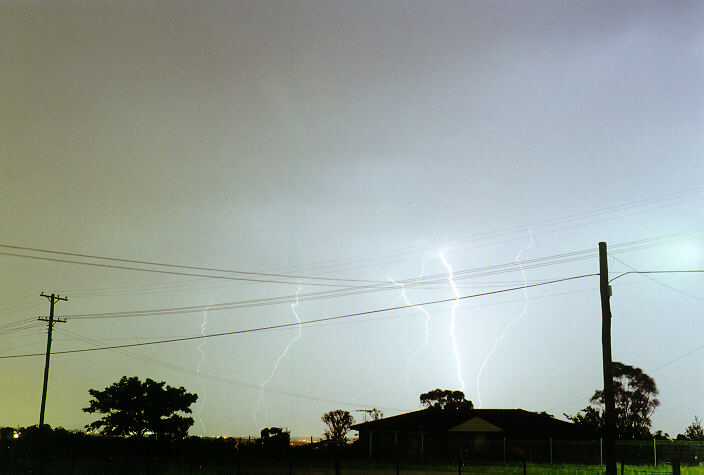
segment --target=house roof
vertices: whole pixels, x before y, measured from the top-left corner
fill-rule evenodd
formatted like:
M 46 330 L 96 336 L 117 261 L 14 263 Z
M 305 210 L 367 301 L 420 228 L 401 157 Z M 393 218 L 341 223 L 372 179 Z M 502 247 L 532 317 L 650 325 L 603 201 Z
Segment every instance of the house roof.
M 497 432 L 526 434 L 531 433 L 539 433 L 549 435 L 575 435 L 578 430 L 575 424 L 557 419 L 547 414 L 531 412 L 520 409 L 472 409 L 444 410 L 431 408 L 407 413 L 354 425 L 351 428 L 358 431 L 388 432 Z

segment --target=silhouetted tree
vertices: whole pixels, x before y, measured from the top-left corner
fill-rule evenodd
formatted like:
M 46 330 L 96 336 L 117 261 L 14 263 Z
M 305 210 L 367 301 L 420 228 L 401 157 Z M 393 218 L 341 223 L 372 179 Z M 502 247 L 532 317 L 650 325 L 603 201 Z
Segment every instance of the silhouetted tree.
M 659 402 L 655 397 L 658 393 L 655 381 L 641 369 L 618 362 L 613 362 L 614 393 L 617 437 L 621 439 L 645 439 L 650 438 L 651 416 Z M 596 390 L 590 401 L 591 406 L 586 407 L 573 416 L 565 414 L 567 418 L 574 422 L 594 431 L 601 431 L 604 426 L 604 399 L 603 390 Z
M 696 415 L 693 422 L 686 428 L 684 435 L 687 440 L 698 441 L 704 441 L 704 429 L 702 426 L 701 421 Z
M 328 440 L 332 440 L 341 443 L 347 440 L 346 435 L 349 431 L 352 424 L 354 424 L 354 417 L 347 411 L 337 409 L 324 413 L 321 420 L 328 426 L 329 430 L 325 432 L 325 436 Z
M 290 442 L 290 432 L 279 427 L 263 428 L 260 433 L 261 437 L 260 441 L 265 448 L 274 449 L 282 449 L 289 446 Z
M 601 433 L 604 428 L 604 419 L 602 411 L 592 406 L 587 406 L 574 415 L 563 414 L 571 421 L 595 433 Z
M 376 408 L 372 408 L 369 412 L 369 417 L 370 415 L 371 420 L 378 420 L 383 418 L 384 414 L 382 410 Z
M 0 440 L 8 440 L 13 439 L 16 432 L 15 428 L 11 427 L 0 427 Z
M 436 389 L 420 395 L 420 404 L 426 408 L 449 409 L 453 410 L 460 409 L 473 409 L 473 403 L 469 400 L 465 399 L 465 394 L 461 391 L 457 391 Z
M 194 423 L 193 418 L 181 416 L 175 412 L 191 413 L 190 405 L 196 401 L 198 396 L 187 392 L 184 387 L 176 388 L 148 378 L 143 383 L 136 377 L 123 376 L 119 381 L 101 391 L 90 388 L 89 393 L 92 397 L 87 408 L 82 408 L 84 412 L 105 414 L 102 418 L 86 426 L 90 430 L 100 430 L 101 434 L 117 436 L 139 436 L 151 435 L 155 437 L 182 438 L 186 436 L 190 427 Z

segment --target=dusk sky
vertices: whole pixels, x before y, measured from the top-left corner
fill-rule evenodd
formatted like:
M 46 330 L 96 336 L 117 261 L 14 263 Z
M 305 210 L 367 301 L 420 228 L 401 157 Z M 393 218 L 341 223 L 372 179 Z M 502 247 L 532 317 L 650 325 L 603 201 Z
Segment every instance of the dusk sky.
M 48 303 L 41 292 L 69 297 L 56 305 L 56 315 L 68 321 L 55 326 L 45 423 L 78 430 L 97 418 L 84 412 L 91 388 L 103 389 L 124 375 L 155 379 L 198 393 L 191 435 L 256 435 L 263 427 L 284 426 L 295 436 L 322 436 L 322 413 L 340 407 L 362 421 L 361 409 L 381 408 L 387 416 L 419 408 L 419 394 L 435 388 L 462 389 L 475 406 L 575 414 L 602 385 L 599 277 L 587 277 L 454 301 L 450 299 L 599 272 L 597 242 L 609 243 L 611 278 L 629 271 L 704 269 L 704 4 L 700 2 L 480 1 L 230 1 L 81 2 L 0 0 L 0 427 L 38 424 L 44 365 Z M 661 392 L 652 425 L 676 437 L 697 415 L 704 418 L 704 274 L 700 273 L 626 274 L 613 282 L 613 358 L 651 374 Z M 60 352 L 244 330 L 357 314 L 336 320 L 178 342 L 64 354 Z

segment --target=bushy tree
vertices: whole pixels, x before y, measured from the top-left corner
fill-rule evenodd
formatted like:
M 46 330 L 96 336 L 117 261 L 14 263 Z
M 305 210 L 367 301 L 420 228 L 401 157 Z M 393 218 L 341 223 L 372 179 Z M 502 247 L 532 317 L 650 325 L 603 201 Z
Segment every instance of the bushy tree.
M 347 411 L 337 409 L 324 413 L 321 419 L 328 427 L 329 430 L 324 433 L 326 439 L 335 441 L 342 443 L 347 440 L 346 436 L 349 431 L 351 426 L 355 423 L 353 416 Z
M 651 417 L 659 402 L 656 396 L 658 391 L 654 380 L 640 369 L 618 362 L 612 362 L 616 425 L 616 436 L 621 439 L 650 439 Z M 573 416 L 565 414 L 568 419 L 593 431 L 601 431 L 604 427 L 604 397 L 603 390 L 596 390 L 590 401 L 591 406 L 586 407 Z
M 0 427 L 0 440 L 8 440 L 13 439 L 16 432 L 15 428 L 11 427 Z
M 469 400 L 465 399 L 465 394 L 461 391 L 446 390 L 436 389 L 420 395 L 420 405 L 429 408 L 454 410 L 463 409 L 473 409 L 473 403 Z
M 601 433 L 604 429 L 604 419 L 602 411 L 592 406 L 587 406 L 574 415 L 563 414 L 571 421 L 595 433 Z
M 686 428 L 684 435 L 687 440 L 698 441 L 704 441 L 704 429 L 702 426 L 701 421 L 696 415 L 693 422 Z
M 181 416 L 176 412 L 191 413 L 190 405 L 197 401 L 197 395 L 186 392 L 184 387 L 175 388 L 148 378 L 143 383 L 136 377 L 123 376 L 119 381 L 101 391 L 90 388 L 89 393 L 92 397 L 84 412 L 105 414 L 101 418 L 85 427 L 90 430 L 99 430 L 103 435 L 122 436 L 140 436 L 151 435 L 158 438 L 182 438 L 186 436 L 190 427 L 194 423 L 193 418 Z
M 289 446 L 290 442 L 290 431 L 277 427 L 263 428 L 260 433 L 261 437 L 260 439 L 261 443 L 265 448 L 272 449 L 282 449 Z

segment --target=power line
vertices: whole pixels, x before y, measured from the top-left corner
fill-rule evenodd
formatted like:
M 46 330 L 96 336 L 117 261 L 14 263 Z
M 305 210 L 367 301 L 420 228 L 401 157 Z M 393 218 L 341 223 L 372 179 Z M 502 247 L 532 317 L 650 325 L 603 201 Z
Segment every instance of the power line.
M 133 259 L 127 259 L 44 249 L 6 244 L 0 244 L 2 248 L 48 253 L 69 256 L 147 265 L 165 266 L 165 267 L 239 274 L 313 280 L 321 280 L 346 282 L 385 284 L 381 281 L 304 276 L 277 273 L 257 272 L 252 272 L 196 266 L 190 266 Z M 0 252 L 0 255 L 30 259 L 116 269 L 174 275 L 215 279 L 222 279 L 231 281 L 288 284 L 299 284 L 299 281 L 292 282 L 279 280 L 248 278 L 195 273 L 171 271 L 160 269 L 149 269 L 137 267 L 71 260 L 7 252 Z M 675 195 L 703 192 L 704 188 L 680 191 Z M 678 234 L 673 234 L 640 241 L 642 242 L 671 238 Z M 335 284 L 328 284 L 308 282 L 303 285 L 335 287 Z M 589 252 L 593 254 L 592 249 L 578 252 Z M 623 243 L 629 246 L 636 243 Z M 638 203 L 650 200 L 642 200 Z M 680 235 L 688 233 L 677 233 Z
M 629 271 L 621 274 L 609 280 L 609 283 L 617 279 L 626 275 L 633 274 L 653 274 L 676 273 L 704 273 L 704 269 L 695 269 L 691 270 L 666 270 L 644 271 Z
M 650 371 L 654 372 L 666 367 L 679 361 L 695 353 L 704 349 L 704 345 L 703 345 L 688 351 L 688 352 L 681 355 L 676 358 L 665 363 L 660 366 L 659 366 L 654 369 Z
M 562 224 L 614 213 L 625 210 L 644 207 L 674 201 L 674 202 L 644 211 L 656 210 L 666 206 L 681 204 L 684 197 L 691 201 L 701 199 L 701 195 L 704 190 L 704 186 L 682 190 L 677 192 L 611 206 L 596 210 L 536 222 L 523 225 L 519 225 L 494 231 L 463 237 L 443 243 L 445 247 L 450 246 L 454 247 L 469 243 L 508 236 L 526 232 L 532 229 L 558 226 Z M 428 245 L 417 245 L 390 251 L 382 251 L 366 254 L 363 258 L 355 257 L 339 258 L 294 268 L 300 270 L 315 270 L 319 271 L 327 268 L 343 266 L 348 263 L 354 262 L 369 261 L 380 258 L 389 259 L 395 257 L 424 251 Z M 604 220 L 596 220 L 585 224 L 595 224 Z
M 191 313 L 205 310 L 212 311 L 238 309 L 316 300 L 351 296 L 374 292 L 397 290 L 403 285 L 412 284 L 417 287 L 447 282 L 447 274 L 443 273 L 424 277 L 420 279 L 416 277 L 400 280 L 395 283 L 387 282 L 380 284 L 342 288 L 302 294 L 298 296 L 292 295 L 237 301 L 224 302 L 213 304 L 114 312 L 66 315 L 65 318 L 79 319 L 137 317 Z M 529 269 L 579 261 L 593 258 L 597 255 L 595 249 L 585 249 L 579 251 L 575 251 L 521 261 L 520 267 L 515 261 L 506 263 L 464 270 L 455 272 L 454 277 L 456 281 L 472 278 L 483 277 L 513 272 L 523 269 Z M 612 247 L 610 253 L 621 253 L 652 246 L 687 233 L 678 233 L 617 244 Z
M 126 311 L 120 312 L 113 312 L 82 314 L 64 315 L 64 318 L 78 319 L 95 318 L 114 318 L 178 314 L 196 312 L 205 310 L 210 311 L 226 310 L 257 307 L 261 306 L 292 303 L 296 301 L 296 295 L 286 295 L 284 296 L 245 300 L 202 305 Z M 358 295 L 373 292 L 398 290 L 402 284 L 413 282 L 414 278 L 395 283 L 389 282 L 382 286 L 366 286 L 344 290 L 329 291 L 305 294 L 300 295 L 298 299 L 299 302 Z M 426 285 L 439 283 L 437 279 L 420 282 L 418 285 Z M 460 275 L 456 280 L 466 279 L 475 277 L 470 275 Z M 494 273 L 503 273 L 508 271 L 502 270 Z
M 587 219 L 602 215 L 612 214 L 624 210 L 649 207 L 646 211 L 656 210 L 666 206 L 670 206 L 701 199 L 704 187 L 696 187 L 654 197 L 625 203 L 587 212 L 570 215 L 507 228 L 500 230 L 465 237 L 446 242 L 447 246 L 460 246 L 467 243 L 507 236 L 531 229 L 556 226 L 572 221 Z M 375 253 L 368 253 L 362 256 L 335 259 L 305 266 L 298 266 L 298 269 L 308 269 L 338 267 L 347 262 L 361 262 L 386 256 L 390 257 L 403 255 L 427 248 L 427 245 L 399 249 L 390 252 L 382 251 Z M 180 266 L 171 264 L 133 259 L 120 259 L 125 262 L 142 263 L 150 265 L 159 265 L 194 269 L 210 269 L 225 272 L 245 272 L 234 270 L 192 266 Z M 103 256 L 65 252 L 65 255 L 81 256 L 98 259 L 118 259 Z M 20 246 L 13 246 L 10 248 L 33 250 L 37 252 L 63 252 Z M 251 272 L 250 275 L 287 276 L 290 274 L 261 272 Z M 322 277 L 298 276 L 290 277 L 304 277 L 308 279 L 329 279 Z M 137 292 L 142 293 L 145 286 L 149 286 L 154 284 L 143 284 Z M 614 254 L 618 245 L 613 245 L 610 254 Z M 355 279 L 340 279 L 338 280 L 355 282 Z M 201 276 L 208 278 L 218 278 L 214 276 Z M 0 305 L 9 305 L 8 300 Z M 6 311 L 18 310 L 5 308 Z M 676 235 L 670 235 L 663 238 L 668 238 Z M 37 256 L 29 256 L 26 258 L 34 258 Z M 171 286 L 174 284 L 158 284 Z M 358 281 L 362 282 L 376 282 L 374 281 Z M 618 252 L 627 252 L 634 249 Z M 16 300 L 29 298 L 24 297 Z M 658 204 L 656 208 L 651 207 Z M 199 275 L 191 277 L 202 277 Z
M 0 336 L 17 333 L 20 332 L 24 332 L 28 330 L 33 330 L 37 328 L 42 327 L 43 325 L 35 322 L 33 323 L 28 323 L 23 326 L 19 326 L 8 329 L 0 330 Z
M 292 279 L 318 280 L 365 283 L 374 282 L 378 281 L 325 277 L 317 277 L 259 272 L 244 271 L 227 269 L 182 265 L 149 261 L 101 256 L 86 254 L 51 250 L 20 246 L 4 244 L 0 244 L 0 248 L 14 249 L 17 250 L 38 252 L 59 255 L 117 262 L 165 267 L 223 273 L 231 273 L 245 275 L 251 275 L 267 277 L 276 277 Z
M 426 286 L 446 282 L 447 274 L 425 276 L 422 280 L 417 277 L 401 280 L 397 282 L 384 281 L 382 284 L 338 289 L 294 296 L 283 296 L 270 298 L 228 302 L 204 305 L 103 313 L 65 315 L 64 318 L 77 319 L 131 317 L 180 314 L 206 310 L 208 311 L 236 309 L 288 303 L 295 301 L 307 301 L 337 297 L 357 295 L 364 293 L 392 290 L 396 290 L 401 286 L 412 283 L 416 286 Z M 532 268 L 590 258 L 594 250 L 588 249 L 532 259 L 522 262 L 523 268 Z M 516 263 L 510 262 L 491 266 L 487 266 L 455 272 L 455 280 L 459 280 L 511 272 L 515 271 Z M 648 240 L 641 240 L 634 243 L 641 243 Z M 620 246 L 632 244 L 625 243 Z
M 286 284 L 299 283 L 275 280 L 212 275 L 141 268 L 126 266 L 96 263 L 4 252 L 0 252 L 0 255 L 7 255 L 32 259 L 128 270 L 165 274 L 228 280 Z M 377 283 L 364 286 L 349 286 L 341 288 L 335 284 L 308 283 L 304 285 L 335 287 L 337 289 L 320 293 L 304 294 L 299 297 L 300 301 L 356 295 L 364 293 L 396 289 L 399 287 L 388 282 L 372 281 Z M 295 297 L 294 295 L 256 301 L 232 302 L 188 308 L 176 308 L 170 313 L 188 313 L 192 311 L 243 308 L 253 306 L 291 303 Z M 522 261 L 522 269 L 539 267 L 588 259 L 595 255 L 593 248 L 550 256 Z M 667 240 L 691 234 L 691 232 L 682 232 L 613 245 L 611 254 L 646 248 Z M 502 264 L 457 272 L 457 280 L 517 271 L 516 262 Z M 412 283 L 419 285 L 427 285 L 446 281 L 445 273 L 432 276 L 427 276 L 421 281 L 415 278 L 398 281 L 403 284 Z M 106 314 L 76 315 L 72 317 L 88 318 L 113 317 L 114 313 Z M 137 312 L 120 312 L 121 315 L 134 314 L 139 317 L 152 311 L 139 311 Z M 196 269 L 210 269 L 205 267 L 181 266 Z M 123 259 L 123 261 L 138 262 L 151 262 Z M 38 249 L 41 252 L 61 252 Z M 163 264 L 168 266 L 179 267 L 173 264 Z M 95 258 L 114 259 L 99 256 Z M 155 309 L 163 314 L 163 309 Z M 90 256 L 85 253 L 80 256 Z M 77 255 L 77 253 L 63 253 Z M 469 277 L 467 273 L 474 274 Z
M 19 345 L 14 346 L 9 348 L 6 348 L 6 350 L 12 349 L 16 349 L 23 348 L 29 346 L 37 345 L 40 342 L 44 339 L 38 340 L 35 339 L 34 341 L 27 343 Z
M 0 255 L 5 255 L 30 259 L 98 267 L 173 275 L 252 282 L 287 284 L 300 284 L 296 282 L 265 279 L 259 279 L 192 273 L 154 269 L 150 269 L 128 266 L 98 263 L 80 261 L 6 252 L 0 251 Z M 547 259 L 568 258 L 554 263 L 571 262 L 578 259 L 568 257 L 584 254 L 580 259 L 588 259 L 594 250 L 584 250 L 540 258 L 533 259 L 525 261 L 523 267 L 528 268 L 536 267 L 538 263 Z M 339 290 L 332 292 L 343 292 L 382 287 L 394 289 L 398 287 L 386 281 L 370 281 L 376 284 L 364 286 L 351 286 L 340 288 L 338 284 L 304 283 L 304 285 L 335 287 Z M 516 266 L 515 262 L 477 268 L 473 271 L 505 269 L 502 272 L 509 272 L 514 271 Z M 422 283 L 435 283 L 446 278 L 446 273 L 425 277 Z M 417 278 L 399 281 L 403 283 L 415 282 Z M 494 271 L 488 274 L 480 274 L 477 276 L 493 275 Z M 1 244 L 0 247 L 10 247 Z
M 159 344 L 181 342 L 216 337 L 258 332 L 292 327 L 302 325 L 310 325 L 318 323 L 350 318 L 425 305 L 431 305 L 484 296 L 519 290 L 600 275 L 596 273 L 591 273 L 563 278 L 545 282 L 491 291 L 454 298 L 436 300 L 426 302 L 385 308 L 366 311 L 300 322 L 273 325 L 255 328 L 210 334 L 167 339 L 155 341 L 81 349 L 58 351 L 52 354 L 66 354 L 144 346 Z M 9 355 L 0 356 L 0 359 L 40 356 L 44 353 L 35 354 Z
M 670 290 L 693 299 L 697 300 L 704 301 L 704 297 L 700 297 L 689 293 L 669 285 L 662 282 L 652 277 L 645 273 L 645 277 L 649 280 L 657 284 Z M 612 256 L 614 260 L 634 271 L 638 270 L 626 263 L 622 260 Z
M 1 324 L 0 325 L 0 330 L 17 325 L 24 323 L 26 323 L 35 320 L 32 318 L 28 318 L 26 319 L 20 320 L 12 322 Z
M 34 302 L 30 302 L 19 304 L 17 304 L 0 309 L 0 313 L 7 314 L 12 314 L 17 313 L 23 310 L 40 305 L 36 301 Z
M 595 288 L 583 288 L 578 290 L 564 291 L 531 297 L 531 301 L 555 297 L 563 297 L 576 294 L 588 292 L 595 292 Z M 457 309 L 475 309 L 509 304 L 519 302 L 525 302 L 524 298 L 519 299 L 505 300 L 477 305 L 460 305 Z M 167 338 L 164 336 L 146 336 L 144 337 L 132 337 L 110 338 L 104 338 L 100 341 L 122 341 L 149 340 Z M 374 321 L 380 320 L 384 320 L 392 318 L 398 318 L 398 316 L 383 316 L 374 318 Z M 349 324 L 354 322 L 343 322 L 331 323 L 324 325 L 316 325 L 320 327 L 331 325 Z M 433 315 L 444 311 L 442 310 L 428 310 L 428 314 Z M 414 311 L 400 315 L 404 317 L 415 315 Z M 638 282 L 631 282 L 623 285 L 634 285 Z M 413 306 L 422 306 L 422 303 L 417 303 Z M 67 331 L 62 329 L 61 334 Z
M 232 378 L 228 378 L 193 370 L 189 368 L 158 360 L 147 356 L 139 355 L 120 349 L 113 349 L 113 351 L 133 359 L 199 377 L 200 378 L 233 385 L 258 392 L 262 390 L 261 386 L 240 381 Z M 296 398 L 320 402 L 358 407 L 377 407 L 390 410 L 403 411 L 403 409 L 382 406 L 358 402 L 343 401 L 317 397 L 286 391 L 268 388 L 264 388 L 265 392 Z M 74 332 L 63 329 L 57 329 L 57 332 L 62 333 L 77 339 L 94 344 L 104 344 L 100 341 L 85 337 Z
M 596 291 L 592 288 L 584 288 L 579 290 L 569 291 L 563 291 L 555 293 L 531 297 L 531 300 L 535 300 L 553 297 L 562 297 L 575 294 Z M 508 300 L 469 306 L 460 306 L 457 308 L 482 308 L 492 306 L 508 304 L 518 302 L 523 302 L 525 298 L 519 298 L 521 299 Z M 109 338 L 110 341 L 121 340 L 149 340 L 157 338 L 164 338 L 166 337 L 150 336 L 148 337 L 114 338 Z M 638 282 L 631 282 L 624 284 L 616 284 L 629 286 L 638 284 Z M 14 324 L 29 321 L 35 321 L 31 318 L 12 323 Z M 441 312 L 441 310 L 428 311 L 429 314 L 433 314 Z M 397 318 L 395 317 L 382 317 L 382 319 L 389 318 Z M 0 325 L 0 333 L 2 330 L 2 325 Z M 423 305 L 421 303 L 414 305 Z M 13 324 L 5 324 L 9 326 Z M 37 326 L 41 326 L 41 324 L 37 324 Z
M 691 350 L 649 371 L 650 373 L 656 372 L 681 360 L 691 355 L 704 349 L 704 344 Z M 547 411 L 550 411 L 564 407 L 570 406 L 576 403 L 581 401 L 590 400 L 591 396 L 587 396 L 556 406 L 547 409 Z
M 73 264 L 116 269 L 155 273 L 169 275 L 175 275 L 237 281 L 284 284 L 297 284 L 314 286 L 339 287 L 339 284 L 309 283 L 303 283 L 296 281 L 284 281 L 268 279 L 261 279 L 203 274 L 142 268 L 136 267 L 80 261 L 47 257 L 29 255 L 6 252 L 0 252 L 0 255 L 47 261 Z

